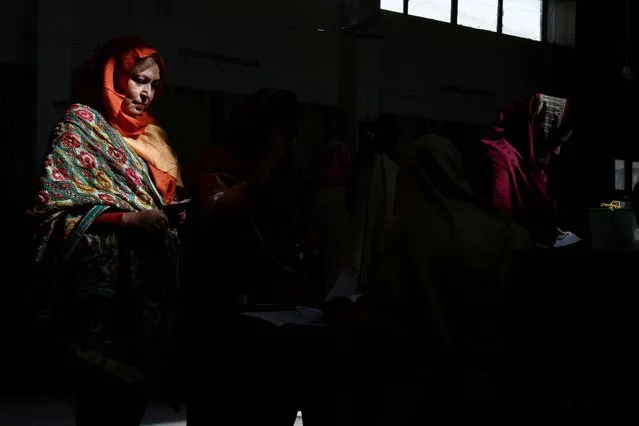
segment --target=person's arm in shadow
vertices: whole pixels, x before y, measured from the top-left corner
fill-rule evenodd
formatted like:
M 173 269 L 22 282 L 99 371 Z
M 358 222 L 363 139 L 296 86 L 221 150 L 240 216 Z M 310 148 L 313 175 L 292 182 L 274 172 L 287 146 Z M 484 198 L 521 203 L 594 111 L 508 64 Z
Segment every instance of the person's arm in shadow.
M 198 219 L 200 220 L 212 217 L 239 217 L 249 215 L 257 197 L 285 152 L 286 144 L 274 142 L 268 148 L 257 163 L 251 166 L 247 165 L 242 176 L 222 172 L 213 167 L 201 167 L 197 177 L 196 194 L 199 206 Z M 207 161 L 205 157 L 204 161 L 205 165 Z M 212 160 L 211 164 L 216 163 Z
M 256 181 L 250 182 L 250 181 L 219 173 L 206 173 L 200 175 L 198 179 L 198 198 L 200 206 L 198 217 L 200 219 L 216 217 L 241 217 L 249 215 L 255 199 L 260 190 L 260 186 Z

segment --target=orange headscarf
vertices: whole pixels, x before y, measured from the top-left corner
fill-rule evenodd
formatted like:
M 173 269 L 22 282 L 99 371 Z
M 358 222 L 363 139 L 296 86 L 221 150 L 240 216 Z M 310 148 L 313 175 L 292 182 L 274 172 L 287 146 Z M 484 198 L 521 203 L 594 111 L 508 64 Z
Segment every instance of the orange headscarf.
M 147 42 L 135 37 L 123 37 L 108 42 L 100 51 L 98 58 L 97 69 L 101 74 L 100 96 L 109 122 L 124 136 L 132 137 L 142 134 L 147 125 L 154 122 L 153 118 L 146 111 L 138 117 L 132 117 L 123 113 L 122 107 L 125 97 L 125 92 L 129 76 L 140 61 L 150 57 L 154 58 L 160 70 L 161 79 L 157 88 L 155 96 L 159 96 L 164 86 L 165 72 L 164 62 L 158 51 Z
M 153 57 L 160 69 L 160 81 L 155 93 L 156 99 L 163 91 L 165 76 L 165 64 L 158 51 L 147 42 L 136 37 L 123 37 L 109 41 L 103 46 L 97 56 L 89 63 L 88 68 L 97 73 L 99 92 L 90 94 L 94 102 L 100 105 L 109 123 L 120 133 L 127 144 L 141 157 L 146 161 L 157 188 L 168 203 L 174 199 L 177 188 L 183 185 L 177 158 L 169 145 L 166 133 L 156 125 L 154 118 L 147 112 L 135 117 L 125 114 L 122 109 L 129 77 L 132 71 L 141 60 Z

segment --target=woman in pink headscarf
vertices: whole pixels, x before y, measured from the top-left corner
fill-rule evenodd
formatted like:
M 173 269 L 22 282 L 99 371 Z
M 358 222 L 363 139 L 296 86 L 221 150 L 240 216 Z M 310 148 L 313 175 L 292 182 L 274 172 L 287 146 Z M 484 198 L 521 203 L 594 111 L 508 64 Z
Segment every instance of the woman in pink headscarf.
M 520 101 L 512 107 L 501 113 L 499 123 L 482 140 L 485 153 L 489 159 L 492 173 L 491 178 L 490 198 L 495 205 L 505 212 L 511 214 L 515 220 L 528 229 L 537 243 L 551 248 L 558 235 L 555 200 L 549 188 L 547 174 L 551 158 L 559 153 L 561 146 L 572 134 L 572 127 L 569 119 L 567 99 L 538 94 Z

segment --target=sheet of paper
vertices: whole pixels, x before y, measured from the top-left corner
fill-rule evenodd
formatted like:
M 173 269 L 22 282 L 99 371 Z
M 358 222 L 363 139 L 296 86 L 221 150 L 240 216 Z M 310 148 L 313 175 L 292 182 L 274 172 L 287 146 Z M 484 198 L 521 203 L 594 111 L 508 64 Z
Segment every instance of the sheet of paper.
M 334 286 L 325 299 L 326 303 L 327 302 L 339 297 L 343 297 L 350 298 L 355 292 L 358 286 L 359 282 L 359 276 L 352 271 L 344 270 L 339 275 Z
M 243 315 L 264 320 L 269 322 L 277 326 L 290 325 L 315 326 L 325 326 L 327 325 L 324 320 L 323 312 L 319 309 L 302 306 L 297 306 L 295 311 L 254 312 L 246 312 L 241 315 Z
M 566 232 L 557 237 L 557 238 L 554 245 L 555 248 L 563 247 L 575 244 L 581 241 L 579 237 L 574 234 L 570 232 Z

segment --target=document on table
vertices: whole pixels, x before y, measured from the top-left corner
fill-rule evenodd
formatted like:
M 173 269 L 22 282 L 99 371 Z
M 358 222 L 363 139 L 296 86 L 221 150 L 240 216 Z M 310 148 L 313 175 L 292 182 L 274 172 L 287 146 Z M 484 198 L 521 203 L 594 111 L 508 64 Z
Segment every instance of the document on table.
M 359 276 L 355 272 L 348 270 L 343 270 L 338 277 L 333 288 L 325 298 L 325 302 L 328 302 L 339 297 L 351 298 L 354 294 L 359 284 Z
M 554 244 L 554 247 L 557 248 L 563 247 L 578 243 L 578 242 L 583 241 L 577 236 L 571 232 L 566 232 L 558 236 Z
M 264 320 L 269 322 L 277 326 L 290 325 L 315 326 L 325 326 L 327 325 L 324 320 L 323 312 L 319 309 L 305 306 L 297 306 L 294 311 L 255 312 L 245 312 L 243 315 Z

